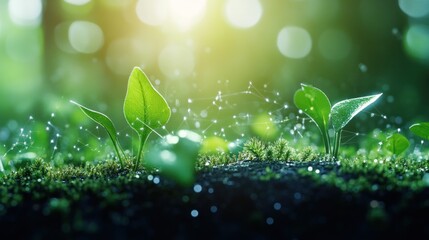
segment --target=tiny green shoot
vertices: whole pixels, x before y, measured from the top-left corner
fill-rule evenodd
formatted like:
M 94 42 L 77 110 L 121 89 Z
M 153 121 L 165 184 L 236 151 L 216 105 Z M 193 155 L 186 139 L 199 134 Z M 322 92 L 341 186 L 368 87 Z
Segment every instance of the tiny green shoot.
M 426 140 L 429 140 L 429 122 L 420 122 L 422 123 L 418 123 L 414 124 L 409 128 L 411 132 L 417 136 L 422 138 Z
M 410 145 L 410 143 L 406 137 L 401 134 L 397 133 L 395 133 L 386 138 L 386 149 L 393 153 L 396 156 L 404 152 Z
M 171 113 L 169 106 L 165 100 L 153 86 L 147 77 L 141 69 L 135 66 L 130 76 L 128 82 L 128 88 L 124 104 L 124 114 L 128 124 L 139 134 L 140 141 L 138 153 L 134 164 L 136 169 L 138 167 L 141 157 L 144 145 L 149 135 L 154 129 L 166 124 L 170 117 Z M 114 146 L 116 152 L 121 163 L 123 162 L 122 158 L 125 157 L 124 153 L 116 135 L 117 132 L 112 121 L 104 114 L 88 108 L 74 101 L 69 101 L 76 105 L 91 119 L 105 128 Z
M 350 121 L 355 116 L 360 112 L 376 101 L 382 94 L 379 94 L 356 98 L 349 99 L 341 101 L 332 106 L 332 109 L 328 97 L 319 89 L 309 85 L 301 84 L 301 89 L 297 90 L 294 96 L 294 104 L 307 115 L 316 125 L 320 130 L 327 154 L 337 159 L 341 142 L 341 134 L 342 130 Z M 334 131 L 334 139 L 332 145 L 329 138 L 329 134 L 328 130 L 331 123 Z

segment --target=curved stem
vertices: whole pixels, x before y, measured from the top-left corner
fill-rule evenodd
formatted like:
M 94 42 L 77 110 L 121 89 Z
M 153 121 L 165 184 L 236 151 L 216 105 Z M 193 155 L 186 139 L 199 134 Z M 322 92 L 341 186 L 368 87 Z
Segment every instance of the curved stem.
M 114 141 L 114 144 L 113 144 L 119 159 L 121 167 L 123 167 L 123 159 L 124 153 L 122 149 L 119 144 L 120 143 L 115 143 Z
M 144 145 L 148 137 L 150 132 L 144 131 L 140 134 L 139 135 L 140 139 L 140 143 L 138 152 L 135 164 L 135 170 L 137 170 L 139 164 L 142 157 L 142 153 L 143 151 Z

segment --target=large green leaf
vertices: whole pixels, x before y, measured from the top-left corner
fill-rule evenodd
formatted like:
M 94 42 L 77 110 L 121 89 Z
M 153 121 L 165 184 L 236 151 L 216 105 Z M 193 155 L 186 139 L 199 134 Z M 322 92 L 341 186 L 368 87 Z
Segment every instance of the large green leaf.
M 424 139 L 429 140 L 429 122 L 423 122 L 414 124 L 410 127 L 410 131 L 417 136 L 418 136 Z
M 328 130 L 329 117 L 331 109 L 331 105 L 329 100 L 325 93 L 319 89 L 305 84 L 301 84 L 301 89 L 296 91 L 294 97 L 294 101 L 295 105 L 314 121 L 320 131 L 322 135 L 325 147 L 326 153 L 330 154 L 330 143 L 327 128 Z
M 360 112 L 376 101 L 382 94 L 378 94 L 374 95 L 356 98 L 344 100 L 337 103 L 332 107 L 331 114 L 330 118 L 333 126 L 336 132 L 340 131 L 343 128 L 347 125 L 350 120 Z
M 140 68 L 135 67 L 132 72 L 129 78 L 127 92 L 124 104 L 124 114 L 128 123 L 141 137 L 146 138 L 153 129 L 160 127 L 167 123 L 171 115 L 171 111 L 166 101 L 152 85 L 148 78 Z
M 122 158 L 121 154 L 123 154 L 116 134 L 117 134 L 116 127 L 115 129 L 113 122 L 110 120 L 111 119 L 102 113 L 95 111 L 84 106 L 74 101 L 69 101 L 73 104 L 77 105 L 83 112 L 86 115 L 91 119 L 105 128 L 108 133 L 109 136 L 112 141 L 119 158 L 122 162 Z
M 393 153 L 393 154 L 398 155 L 405 151 L 409 146 L 410 144 L 407 138 L 404 136 L 398 133 L 394 133 L 386 139 L 386 149 Z
M 314 121 L 321 131 L 326 131 L 329 121 L 329 116 L 331 108 L 330 102 L 327 96 L 319 89 L 309 85 L 301 84 L 302 88 L 296 91 L 294 97 L 294 101 L 295 105 L 307 115 Z

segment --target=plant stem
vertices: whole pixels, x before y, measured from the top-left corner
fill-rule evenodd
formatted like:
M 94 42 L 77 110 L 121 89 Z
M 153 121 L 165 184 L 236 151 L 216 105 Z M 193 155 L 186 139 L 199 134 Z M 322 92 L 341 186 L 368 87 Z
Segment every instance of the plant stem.
M 113 144 L 119 159 L 121 167 L 123 167 L 123 157 L 125 157 L 125 155 L 120 145 L 118 144 L 120 143 L 117 143 L 113 142 Z
M 149 135 L 150 131 L 148 132 L 144 131 L 140 134 L 139 135 L 140 139 L 140 143 L 138 152 L 134 168 L 137 170 L 139 164 L 142 157 L 142 153 L 143 151 L 144 145 Z
M 339 130 L 339 131 L 335 133 L 334 144 L 333 151 L 333 155 L 336 160 L 338 157 L 339 150 L 341 142 L 341 137 L 342 129 Z
M 327 130 L 325 129 L 320 129 L 320 130 L 322 134 L 323 140 L 325 147 L 326 154 L 330 155 L 329 154 L 331 153 L 330 148 L 331 148 L 330 145 L 331 145 L 330 142 Z

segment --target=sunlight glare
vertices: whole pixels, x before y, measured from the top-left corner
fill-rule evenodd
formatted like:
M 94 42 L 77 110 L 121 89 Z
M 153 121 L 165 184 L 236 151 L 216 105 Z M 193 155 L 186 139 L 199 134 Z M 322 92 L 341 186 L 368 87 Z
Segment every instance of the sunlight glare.
M 206 9 L 207 1 L 205 0 L 159 0 L 155 1 L 147 0 L 139 0 L 136 7 L 136 12 L 138 17 L 143 23 L 154 26 L 158 26 L 166 24 L 170 24 L 175 26 L 181 31 L 186 31 L 188 30 L 201 20 L 204 15 Z
M 169 3 L 170 17 L 172 22 L 176 24 L 179 29 L 184 31 L 188 30 L 200 20 L 204 15 L 206 7 L 206 0 L 170 0 Z

